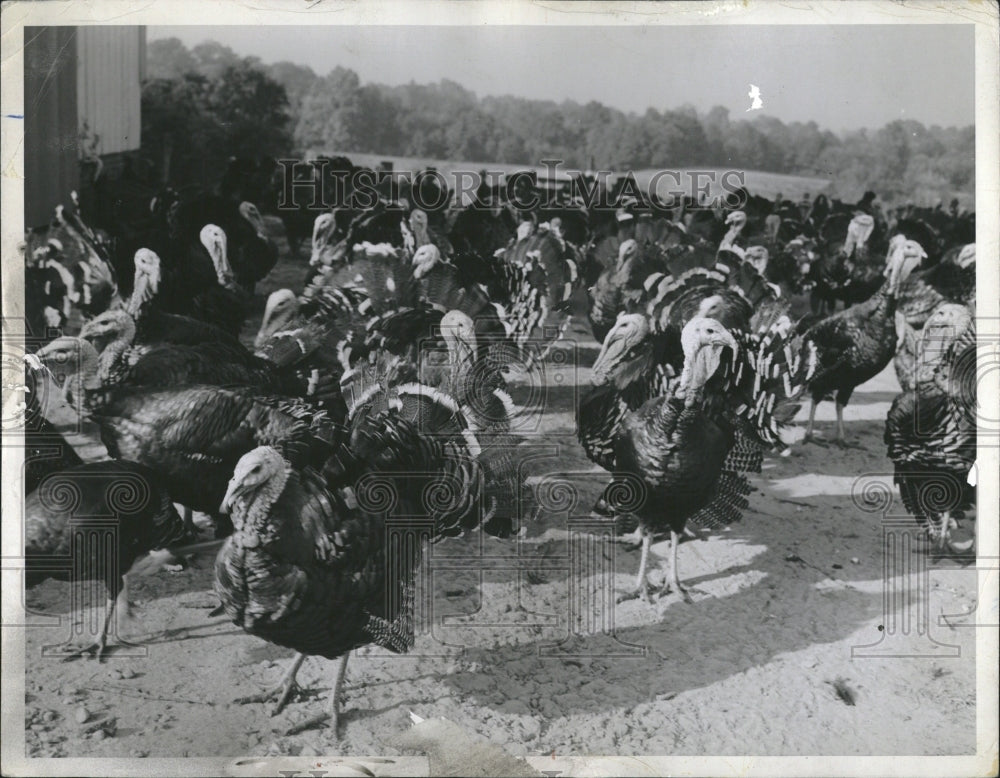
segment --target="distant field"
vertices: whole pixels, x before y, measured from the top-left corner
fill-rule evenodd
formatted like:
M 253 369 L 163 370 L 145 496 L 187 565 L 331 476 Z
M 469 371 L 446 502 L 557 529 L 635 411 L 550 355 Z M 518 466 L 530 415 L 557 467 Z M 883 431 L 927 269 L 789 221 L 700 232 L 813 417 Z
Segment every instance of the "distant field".
M 713 196 L 722 191 L 722 175 L 730 170 L 742 174 L 746 188 L 753 194 L 771 198 L 780 192 L 787 198 L 799 199 L 803 194 L 815 195 L 827 190 L 831 183 L 829 179 L 795 176 L 734 168 L 688 168 L 676 171 L 681 179 L 679 185 L 675 176 L 660 176 L 657 192 L 663 195 L 681 188 L 686 193 L 692 191 L 690 173 L 694 171 L 709 173 L 709 193 Z M 519 165 L 483 162 L 444 160 L 320 150 L 313 149 L 306 154 L 310 159 L 320 155 L 334 156 L 341 155 L 348 157 L 354 164 L 376 169 L 384 162 L 391 163 L 394 171 L 414 172 L 432 167 L 442 174 L 454 191 L 457 171 L 477 172 L 484 170 L 508 175 L 517 171 L 534 170 L 541 177 L 549 177 L 549 170 L 543 166 Z M 633 171 L 637 184 L 645 191 L 659 169 L 640 169 Z M 570 181 L 570 168 L 559 167 L 555 177 L 556 181 Z M 616 176 L 624 175 L 627 171 L 614 171 Z M 731 176 L 728 180 L 735 183 L 740 179 Z

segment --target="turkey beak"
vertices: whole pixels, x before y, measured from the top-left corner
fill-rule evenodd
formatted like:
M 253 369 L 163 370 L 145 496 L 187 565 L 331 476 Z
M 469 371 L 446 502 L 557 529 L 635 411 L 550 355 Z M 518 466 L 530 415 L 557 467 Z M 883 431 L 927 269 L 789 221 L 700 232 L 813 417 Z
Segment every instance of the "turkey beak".
M 51 372 L 47 366 L 34 354 L 26 354 L 23 358 L 25 366 L 25 370 L 37 375 L 43 375 L 47 374 L 51 375 Z
M 310 265 L 315 268 L 328 267 L 343 260 L 347 252 L 348 245 L 346 238 L 330 248 L 324 246 L 310 258 Z
M 619 360 L 625 349 L 625 341 L 619 337 L 614 337 L 606 342 L 592 367 L 591 382 L 594 386 L 602 386 L 608 382 L 610 370 Z
M 258 237 L 263 240 L 267 240 L 265 226 L 262 217 L 256 206 L 248 202 L 241 203 L 241 214 L 246 221 L 253 227 Z
M 727 331 L 725 334 L 714 338 L 708 343 L 709 350 L 706 356 L 706 372 L 704 377 L 706 380 L 712 377 L 720 366 L 723 350 L 726 346 L 731 349 L 731 353 L 734 359 L 737 351 L 735 339 Z
M 254 349 L 261 349 L 265 344 L 276 329 L 272 324 L 274 317 L 274 310 L 266 311 L 255 339 L 254 344 Z
M 235 499 L 243 490 L 243 483 L 234 477 L 228 483 L 227 491 L 220 506 L 220 513 L 227 514 L 231 512 L 233 503 Z

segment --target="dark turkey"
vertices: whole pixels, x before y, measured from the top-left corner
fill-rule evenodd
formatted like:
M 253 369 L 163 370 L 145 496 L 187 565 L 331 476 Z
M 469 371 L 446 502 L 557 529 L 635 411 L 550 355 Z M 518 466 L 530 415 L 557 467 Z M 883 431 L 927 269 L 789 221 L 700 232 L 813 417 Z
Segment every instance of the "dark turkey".
M 269 239 L 263 218 L 255 205 L 250 202 L 237 200 L 205 192 L 195 192 L 182 195 L 172 192 L 173 197 L 165 196 L 161 207 L 167 207 L 167 219 L 174 237 L 186 240 L 196 239 L 206 224 L 217 224 L 227 235 L 227 256 L 237 284 L 252 295 L 255 284 L 263 279 L 276 264 L 278 257 L 277 246 Z
M 656 269 L 642 256 L 638 242 L 632 239 L 621 242 L 617 259 L 614 267 L 604 270 L 589 291 L 591 304 L 588 316 L 590 321 L 592 334 L 599 342 L 603 342 L 608 332 L 614 324 L 620 312 L 630 312 L 633 303 L 639 300 L 643 291 L 643 282 Z
M 412 587 L 423 544 L 475 527 L 482 520 L 477 495 L 482 479 L 476 466 L 477 442 L 454 401 L 434 388 L 400 382 L 399 362 L 387 361 L 373 365 L 362 365 L 344 378 L 350 435 L 340 452 L 319 471 L 294 467 L 272 447 L 260 447 L 245 455 L 236 465 L 221 507 L 230 512 L 235 530 L 220 552 L 216 564 L 216 589 L 230 618 L 249 633 L 300 652 L 277 690 L 242 700 L 261 701 L 276 693 L 280 710 L 295 688 L 295 676 L 306 654 L 340 659 L 327 713 L 295 729 L 331 717 L 334 734 L 338 724 L 339 695 L 350 650 L 371 643 L 399 653 L 412 646 Z
M 879 374 L 894 356 L 899 345 L 899 332 L 896 327 L 897 295 L 901 284 L 919 262 L 922 251 L 901 242 L 896 244 L 888 260 L 885 272 L 886 279 L 878 293 L 865 302 L 839 312 L 811 326 L 802 337 L 803 343 L 816 349 L 818 366 L 808 386 L 812 400 L 805 440 L 812 439 L 815 410 L 820 401 L 831 394 L 835 395 L 837 419 L 837 445 L 844 445 L 843 410 L 855 388 Z
M 788 410 L 801 390 L 813 364 L 791 349 L 792 326 L 787 317 L 775 323 L 761 336 L 741 335 L 737 338 L 713 318 L 694 317 L 682 328 L 683 368 L 679 378 L 667 381 L 666 391 L 634 409 L 628 408 L 629 395 L 606 393 L 602 382 L 617 377 L 614 363 L 630 354 L 625 349 L 616 356 L 602 352 L 603 363 L 595 365 L 598 386 L 587 402 L 602 406 L 614 436 L 610 448 L 595 446 L 600 464 L 617 474 L 628 474 L 644 484 L 635 505 L 629 506 L 638 519 L 643 545 L 635 595 L 647 598 L 646 565 L 653 533 L 669 529 L 671 536 L 671 562 L 662 591 L 667 592 L 671 586 L 688 598 L 679 582 L 676 557 L 679 536 L 689 519 L 710 528 L 738 520 L 751 488 L 743 472 L 760 470 L 764 447 L 780 442 L 780 426 L 793 415 Z M 585 408 L 584 412 L 600 413 L 598 408 Z
M 99 580 L 105 583 L 108 593 L 105 619 L 96 643 L 89 647 L 65 646 L 62 650 L 70 655 L 94 652 L 99 661 L 105 651 L 109 627 L 116 611 L 128 613 L 126 577 L 135 562 L 151 551 L 186 545 L 194 541 L 194 536 L 188 534 L 165 489 L 153 469 L 133 462 L 114 460 L 82 464 L 46 476 L 35 491 L 26 497 L 24 507 L 26 585 L 31 586 L 49 577 L 72 581 Z

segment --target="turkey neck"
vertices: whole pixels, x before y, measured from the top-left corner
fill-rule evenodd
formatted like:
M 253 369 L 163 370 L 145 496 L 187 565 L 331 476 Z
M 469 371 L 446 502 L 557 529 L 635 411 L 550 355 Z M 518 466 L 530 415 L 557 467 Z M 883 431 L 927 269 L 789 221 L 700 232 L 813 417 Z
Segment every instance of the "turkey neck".
M 105 347 L 98 357 L 98 368 L 96 373 L 103 382 L 108 383 L 117 382 L 121 377 L 117 369 L 126 352 L 133 345 L 122 335 Z
M 98 372 L 98 360 L 94 358 L 86 358 L 81 361 L 80 369 L 74 374 L 66 378 L 66 385 L 64 393 L 68 400 L 71 396 L 80 406 L 82 410 L 91 411 L 95 403 L 95 394 L 101 387 Z
M 155 292 L 152 287 L 145 273 L 137 274 L 132 294 L 125 309 L 137 322 L 155 296 Z
M 897 294 L 892 285 L 892 279 L 888 279 L 879 290 L 868 302 L 872 303 L 870 315 L 881 315 L 889 319 L 895 328 L 894 317 L 897 307 Z
M 271 525 L 269 518 L 272 507 L 284 491 L 292 472 L 288 466 L 276 473 L 251 494 L 241 495 L 236 498 L 232 516 L 237 538 L 245 547 L 256 548 L 268 541 L 269 537 L 261 537 L 261 530 L 267 528 L 270 535 Z M 275 527 L 279 532 L 282 527 Z

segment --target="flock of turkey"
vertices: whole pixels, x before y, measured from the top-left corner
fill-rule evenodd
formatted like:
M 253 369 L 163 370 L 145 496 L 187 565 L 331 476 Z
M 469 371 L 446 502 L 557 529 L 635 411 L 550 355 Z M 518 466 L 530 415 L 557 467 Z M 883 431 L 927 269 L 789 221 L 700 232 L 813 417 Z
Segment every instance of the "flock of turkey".
M 28 415 L 25 437 L 25 546 L 28 584 L 55 573 L 50 560 L 70 554 L 75 517 L 118 515 L 116 567 L 95 552 L 72 574 L 105 581 L 110 595 L 104 627 L 95 645 L 66 650 L 102 654 L 115 606 L 128 608 L 124 576 L 175 561 L 201 541 L 192 512 L 210 515 L 221 544 L 215 564 L 215 590 L 226 616 L 248 633 L 299 652 L 280 686 L 271 693 L 280 709 L 296 691 L 295 676 L 306 655 L 339 660 L 328 712 L 335 735 L 339 693 L 349 651 L 371 643 L 401 653 L 412 645 L 413 576 L 424 543 L 476 530 L 504 539 L 520 532 L 518 409 L 507 388 L 531 364 L 546 360 L 583 308 L 601 348 L 577 412 L 579 442 L 591 460 L 609 472 L 609 485 L 593 512 L 610 520 L 633 520 L 643 550 L 635 588 L 622 596 L 649 599 L 648 558 L 653 536 L 669 532 L 672 551 L 661 589 L 687 597 L 677 568 L 677 547 L 688 523 L 713 528 L 739 519 L 752 491 L 747 474 L 760 471 L 765 452 L 786 450 L 785 432 L 807 396 L 811 403 L 807 437 L 813 437 L 815 405 L 833 396 L 837 410 L 836 444 L 845 445 L 842 413 L 854 390 L 894 361 L 902 390 L 889 411 L 884 435 L 904 504 L 939 547 L 956 549 L 950 532 L 975 502 L 968 478 L 976 454 L 975 256 L 970 215 L 908 208 L 884 219 L 867 197 L 855 206 L 818 199 L 806 207 L 746 195 L 740 210 L 681 207 L 668 216 L 641 202 L 623 202 L 611 219 L 568 201 L 531 213 L 491 201 L 427 214 L 397 196 L 368 208 L 315 214 L 309 273 L 301 290 L 278 290 L 268 297 L 258 333 L 240 333 L 252 309 L 254 288 L 275 266 L 279 254 L 257 206 L 229 194 L 165 190 L 138 221 L 100 218 L 89 227 L 76 200 L 25 236 L 26 307 L 40 339 L 27 359 Z M 46 384 L 98 430 L 111 460 L 84 462 L 46 418 Z M 393 517 L 411 517 L 413 541 L 392 540 Z M 124 503 L 114 492 L 122 482 L 140 484 Z

